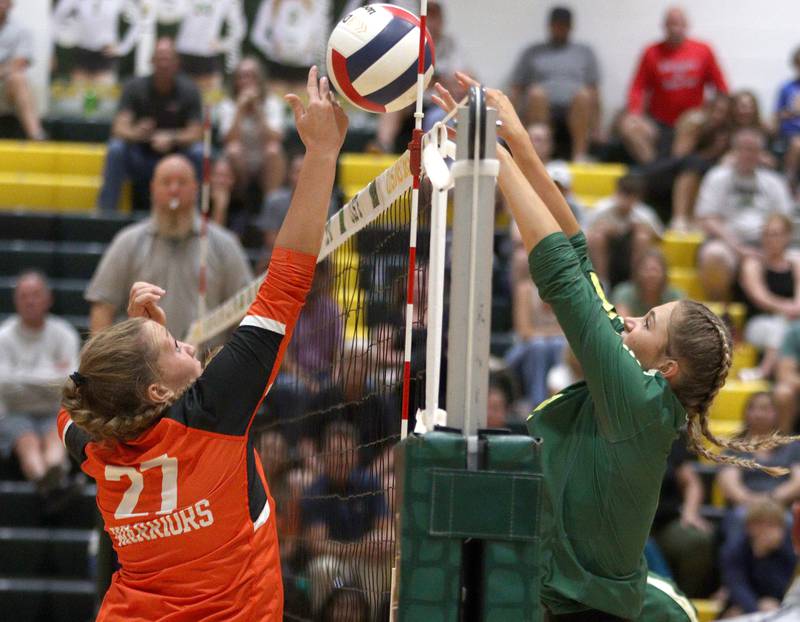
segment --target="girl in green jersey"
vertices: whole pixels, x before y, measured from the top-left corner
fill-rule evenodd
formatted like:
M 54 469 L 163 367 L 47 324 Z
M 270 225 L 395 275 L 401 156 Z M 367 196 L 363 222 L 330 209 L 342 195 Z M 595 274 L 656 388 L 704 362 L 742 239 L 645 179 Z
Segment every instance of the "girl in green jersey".
M 507 97 L 501 91 L 486 89 L 487 103 L 498 110 L 498 132 L 513 154 L 498 146 L 500 164 L 499 185 L 529 254 L 529 269 L 543 300 L 551 306 L 587 378 L 539 405 L 528 420 L 529 433 L 542 438 L 542 465 L 545 481 L 541 530 L 543 542 L 541 581 L 542 602 L 551 621 L 619 622 L 638 619 L 643 607 L 647 574 L 643 550 L 652 523 L 669 450 L 680 429 L 686 425 L 692 450 L 714 461 L 761 468 L 756 462 L 708 451 L 705 440 L 721 448 L 745 451 L 791 441 L 777 436 L 749 442 L 716 438 L 708 428 L 708 408 L 727 377 L 731 362 L 731 339 L 721 320 L 699 302 L 679 301 L 657 306 L 642 317 L 620 317 L 606 298 L 586 252 L 586 239 L 565 200 L 548 175 Z M 438 104 L 449 110 L 456 101 L 438 84 Z M 477 84 L 465 75 L 456 74 L 465 86 Z

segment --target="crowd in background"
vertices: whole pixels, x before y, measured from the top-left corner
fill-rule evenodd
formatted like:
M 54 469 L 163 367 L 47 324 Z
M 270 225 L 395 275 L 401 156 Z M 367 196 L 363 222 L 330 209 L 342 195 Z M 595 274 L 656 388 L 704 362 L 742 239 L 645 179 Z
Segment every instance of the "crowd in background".
M 695 265 L 705 299 L 725 309 L 734 302 L 746 305 L 746 323 L 733 336 L 759 350 L 758 366 L 739 371 L 741 378 L 771 380 L 771 390 L 753 395 L 745 408 L 742 438 L 800 431 L 797 403 L 800 386 L 800 255 L 794 247 L 800 186 L 800 49 L 786 51 L 795 75 L 777 88 L 777 106 L 767 115 L 747 87 L 731 91 L 711 45 L 690 38 L 686 11 L 671 7 L 663 17 L 664 39 L 644 49 L 632 76 L 626 105 L 604 128 L 599 87 L 602 73 L 592 48 L 571 38 L 574 15 L 566 6 L 551 9 L 546 41 L 532 42 L 509 67 L 508 91 L 537 151 L 584 228 L 598 276 L 620 314 L 642 316 L 649 308 L 687 295 L 669 284 L 667 262 L 658 247 L 667 230 L 704 234 Z M 91 331 L 100 330 L 124 314 L 131 284 L 146 279 L 170 291 L 167 316 L 172 334 L 184 334 L 195 316 L 199 181 L 202 173 L 203 103 L 214 88 L 225 92 L 213 111 L 216 141 L 211 175 L 208 290 L 209 307 L 223 302 L 253 277 L 242 243 L 255 234 L 263 249 L 262 269 L 290 201 L 303 155 L 289 146 L 286 108 L 278 95 L 302 82 L 336 16 L 361 4 L 263 0 L 248 36 L 259 56 L 240 53 L 249 28 L 239 2 L 192 0 L 174 38 L 161 37 L 155 42 L 151 73 L 125 81 L 112 124 L 97 209 L 108 214 L 118 211 L 124 182 L 133 184 L 135 208 L 149 213 L 112 240 L 87 290 Z M 277 510 L 288 602 L 331 621 L 346 607 L 351 620 L 368 620 L 384 611 L 393 538 L 394 442 L 399 436 L 398 364 L 404 339 L 393 316 L 372 327 L 367 340 L 344 347 L 345 320 L 330 287 L 334 269 L 324 262 L 297 328 L 295 343 L 265 404 L 260 450 Z M 791 502 L 800 499 L 800 443 L 756 454 L 760 464 L 791 469 L 781 479 L 727 465 L 714 474 L 726 508 L 721 516 L 703 513 L 711 501 L 698 464 L 678 438 L 670 456 L 647 556 L 652 569 L 672 577 L 690 597 L 718 597 L 728 615 L 779 609 L 797 563 L 789 538 Z M 58 402 L 57 380 L 74 368 L 80 340 L 74 328 L 47 313 L 52 300 L 46 274 L 20 274 L 15 293 L 16 314 L 0 326 L 0 456 L 16 456 L 24 476 L 35 483 L 49 503 L 72 484 L 54 425 Z M 513 340 L 504 357 L 494 360 L 487 407 L 489 425 L 524 432 L 524 417 L 537 404 L 583 376 L 552 313 L 538 296 L 517 231 L 511 229 L 495 250 L 501 276 L 494 284 L 494 294 L 510 298 Z M 77 83 L 114 83 L 120 58 L 130 53 L 142 19 L 136 2 L 105 2 L 59 0 L 52 18 L 75 36 L 70 77 Z M 10 1 L 0 0 L 0 113 L 14 114 L 31 140 L 47 138 L 32 101 L 25 70 L 31 61 L 30 35 L 9 16 Z M 630 165 L 613 194 L 591 206 L 579 204 L 565 158 L 574 162 L 611 161 Z M 430 29 L 437 48 L 436 78 L 459 94 L 453 71 L 469 69 L 447 29 L 442 5 L 429 1 Z M 413 117 L 404 111 L 382 116 L 367 149 L 392 152 L 403 149 Z M 390 295 L 397 310 L 404 304 L 402 288 Z M 439 113 L 427 100 L 428 125 Z M 115 35 L 124 14 L 123 35 Z

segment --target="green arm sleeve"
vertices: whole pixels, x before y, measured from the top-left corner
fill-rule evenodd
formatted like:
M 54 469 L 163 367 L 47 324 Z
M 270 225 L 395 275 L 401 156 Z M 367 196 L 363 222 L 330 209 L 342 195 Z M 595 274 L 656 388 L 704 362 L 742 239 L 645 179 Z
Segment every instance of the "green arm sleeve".
M 592 266 L 585 254 L 585 237 L 580 233 L 571 245 L 562 233 L 555 233 L 542 240 L 532 251 L 529 258 L 530 271 L 544 301 L 551 305 L 572 349 L 583 368 L 585 378 L 593 400 L 601 434 L 613 442 L 629 438 L 657 420 L 663 395 L 665 381 L 653 372 L 643 370 L 633 353 L 624 345 L 618 332 L 621 328 L 621 321 L 611 304 L 606 301 L 598 279 L 592 271 L 584 272 Z

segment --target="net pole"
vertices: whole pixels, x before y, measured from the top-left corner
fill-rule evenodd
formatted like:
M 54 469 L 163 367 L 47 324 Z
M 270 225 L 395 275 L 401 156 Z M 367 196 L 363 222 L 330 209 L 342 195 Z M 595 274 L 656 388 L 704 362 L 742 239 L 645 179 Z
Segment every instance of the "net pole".
M 447 219 L 447 189 L 434 187 L 432 196 L 430 234 L 430 252 L 428 278 L 427 339 L 426 348 L 426 415 L 430 426 L 434 423 L 439 404 L 438 400 L 440 383 L 444 296 L 445 258 Z M 443 124 L 438 124 L 432 138 L 435 148 L 441 152 L 446 146 L 448 139 L 447 127 Z
M 408 429 L 408 414 L 410 387 L 410 375 L 415 279 L 419 194 L 421 171 L 421 149 L 423 110 L 423 102 L 425 74 L 425 53 L 427 10 L 427 0 L 420 0 L 420 28 L 416 106 L 414 115 L 415 126 L 409 148 L 411 155 L 411 171 L 413 176 L 412 189 L 410 223 L 408 274 L 406 298 L 405 334 L 404 353 L 402 403 L 401 440 L 407 437 Z
M 210 110 L 209 106 L 205 106 L 204 115 L 203 140 L 203 159 L 201 197 L 201 220 L 199 246 L 198 300 L 198 318 L 204 318 L 207 310 L 207 271 L 208 249 L 208 225 L 210 202 L 211 139 L 211 131 Z

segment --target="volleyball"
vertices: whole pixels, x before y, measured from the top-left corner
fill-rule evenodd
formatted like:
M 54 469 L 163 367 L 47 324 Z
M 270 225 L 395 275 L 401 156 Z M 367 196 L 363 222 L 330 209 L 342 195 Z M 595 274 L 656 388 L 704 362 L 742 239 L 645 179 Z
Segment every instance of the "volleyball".
M 416 15 L 397 6 L 386 4 L 372 4 L 357 9 L 350 13 L 337 24 L 329 39 L 327 50 L 328 76 L 337 92 L 355 106 L 371 112 L 389 112 L 401 109 L 415 102 L 419 55 L 420 21 Z M 431 34 L 425 29 L 425 87 L 430 83 L 434 67 L 434 47 Z

